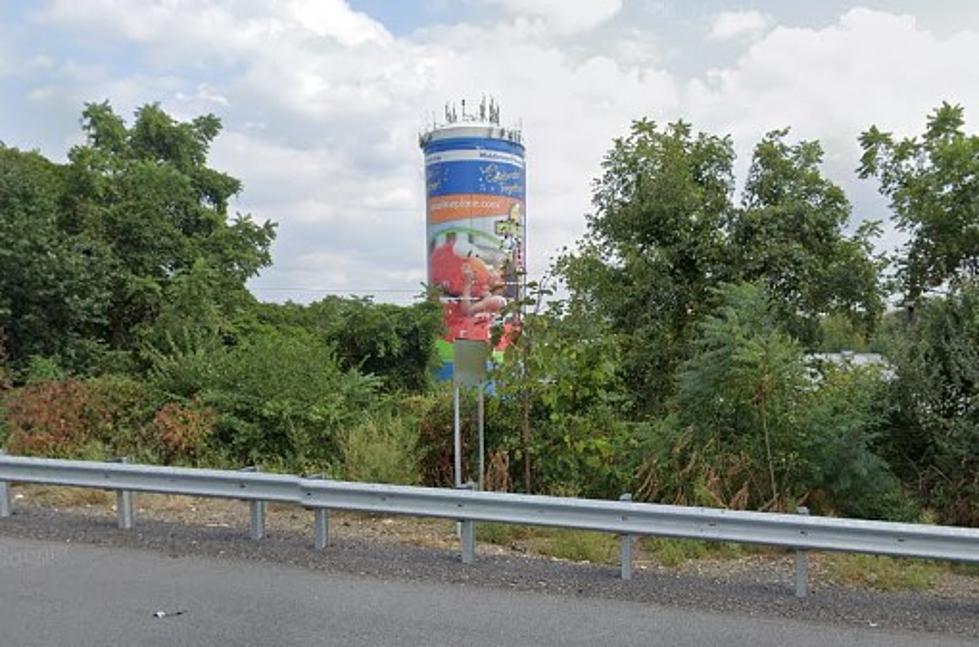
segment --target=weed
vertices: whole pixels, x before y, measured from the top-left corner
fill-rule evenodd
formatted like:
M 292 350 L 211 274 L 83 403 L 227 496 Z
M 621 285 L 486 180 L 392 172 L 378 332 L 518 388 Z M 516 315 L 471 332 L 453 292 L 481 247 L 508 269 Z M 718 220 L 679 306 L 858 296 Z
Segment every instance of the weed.
M 539 537 L 547 532 L 540 529 L 534 529 L 524 526 L 519 526 L 511 524 L 497 523 L 478 523 L 476 526 L 476 541 L 499 545 L 510 545 L 516 541 L 527 540 L 535 537 Z
M 643 546 L 646 551 L 653 555 L 660 564 L 670 567 L 677 566 L 691 560 L 704 559 L 735 559 L 741 557 L 745 554 L 746 550 L 741 544 L 684 539 L 662 538 L 651 538 L 643 540 Z
M 532 546 L 539 553 L 563 559 L 596 563 L 610 563 L 617 550 L 618 545 L 616 537 L 611 534 L 572 530 L 555 530 L 532 540 Z
M 31 504 L 61 508 L 70 508 L 88 505 L 97 506 L 106 506 L 114 501 L 114 494 L 108 491 L 96 489 L 37 485 L 24 485 L 16 488 Z
M 370 416 L 341 436 L 340 447 L 343 461 L 342 472 L 348 480 L 412 485 L 419 483 L 421 479 L 418 432 L 408 420 L 392 415 Z
M 831 580 L 836 583 L 868 587 L 881 591 L 924 590 L 931 588 L 939 576 L 946 568 L 937 563 L 908 559 L 897 559 L 879 556 L 846 554 L 831 554 L 823 556 L 821 560 Z

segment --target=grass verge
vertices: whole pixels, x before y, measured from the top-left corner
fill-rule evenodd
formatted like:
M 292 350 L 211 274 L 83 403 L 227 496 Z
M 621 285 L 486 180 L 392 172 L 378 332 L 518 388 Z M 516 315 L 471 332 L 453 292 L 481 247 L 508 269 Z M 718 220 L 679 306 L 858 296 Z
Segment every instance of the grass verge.
M 602 564 L 611 562 L 617 558 L 618 544 L 617 538 L 609 533 L 529 527 L 495 523 L 478 523 L 476 527 L 476 541 L 505 546 L 521 545 L 531 552 L 542 555 L 575 561 L 585 561 Z
M 642 546 L 645 552 L 651 556 L 663 566 L 674 567 L 692 560 L 709 559 L 721 560 L 726 559 L 736 559 L 745 556 L 749 549 L 739 544 L 685 539 L 657 538 L 642 539 Z
M 881 556 L 850 554 L 839 553 L 824 555 L 820 560 L 830 580 L 834 583 L 871 588 L 880 591 L 920 591 L 930 589 L 942 574 L 948 571 L 948 567 L 940 563 L 909 559 L 898 559 Z

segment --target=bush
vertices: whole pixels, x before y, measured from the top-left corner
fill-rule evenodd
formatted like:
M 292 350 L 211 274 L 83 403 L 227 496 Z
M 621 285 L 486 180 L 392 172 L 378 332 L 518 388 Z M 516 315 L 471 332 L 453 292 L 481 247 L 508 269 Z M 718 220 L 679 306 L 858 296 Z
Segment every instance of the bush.
M 931 299 L 918 310 L 917 321 L 894 325 L 890 337 L 882 344 L 897 374 L 889 387 L 888 399 L 892 404 L 883 445 L 905 483 L 914 489 L 925 504 L 934 507 L 940 522 L 968 526 L 979 526 L 979 283 L 957 287 L 945 298 Z
M 194 395 L 206 406 L 213 408 L 217 415 L 217 433 L 211 436 L 216 449 L 226 453 L 228 460 L 251 465 L 275 461 L 299 470 L 309 468 L 320 471 L 339 458 L 338 440 L 341 430 L 357 423 L 376 403 L 377 381 L 356 371 L 341 369 L 331 348 L 310 334 L 270 332 L 246 339 L 236 347 L 204 354 L 196 363 L 199 368 L 194 375 L 204 383 Z
M 679 373 L 674 415 L 647 426 L 642 443 L 646 457 L 639 471 L 639 493 L 643 498 L 678 503 L 740 508 L 793 510 L 800 501 L 810 500 L 816 511 L 850 513 L 856 511 L 869 516 L 904 519 L 917 513 L 905 505 L 897 506 L 901 491 L 886 462 L 876 452 L 876 442 L 883 417 L 884 384 L 876 370 L 827 368 L 821 375 L 808 371 L 799 346 L 778 329 L 765 288 L 751 284 L 725 286 L 718 292 L 722 306 L 702 324 L 695 353 Z
M 419 435 L 417 427 L 413 420 L 393 415 L 372 415 L 341 435 L 339 446 L 342 459 L 341 473 L 345 479 L 355 481 L 416 485 L 421 481 Z
M 451 385 L 443 384 L 426 394 L 402 397 L 399 406 L 403 414 L 409 416 L 416 421 L 419 444 L 419 455 L 423 482 L 427 485 L 451 487 L 454 483 L 453 412 Z M 471 420 L 471 416 L 463 416 L 461 420 L 461 434 L 465 448 L 471 448 L 470 439 L 476 436 Z M 468 456 L 463 454 L 463 470 L 467 470 L 469 466 Z M 463 395 L 462 404 L 469 411 L 470 402 Z
M 3 399 L 4 416 L 8 447 L 11 453 L 66 458 L 109 458 L 143 451 L 141 429 L 154 410 L 153 402 L 143 384 L 128 378 L 112 376 L 83 381 L 72 379 L 34 383 L 5 393 Z
M 335 349 L 336 357 L 342 368 L 380 377 L 382 387 L 390 391 L 423 391 L 431 385 L 433 373 L 439 361 L 436 351 L 435 342 L 442 328 L 442 310 L 437 301 L 424 300 L 409 306 L 373 303 L 369 298 L 329 297 L 305 306 L 294 304 L 262 304 L 258 310 L 259 319 L 280 329 L 302 330 Z
M 764 476 L 755 470 L 750 456 L 736 450 L 720 448 L 718 439 L 702 439 L 693 427 L 682 427 L 674 415 L 639 426 L 643 461 L 637 470 L 636 497 L 640 500 L 682 505 L 743 509 L 749 505 L 749 493 L 765 489 Z
M 799 423 L 802 430 L 798 451 L 804 458 L 797 478 L 808 490 L 814 509 L 828 510 L 848 516 L 899 521 L 914 521 L 921 512 L 912 499 L 905 494 L 887 462 L 878 454 L 882 430 L 885 423 L 887 386 L 878 367 L 854 367 L 844 368 L 828 366 L 823 369 L 817 388 L 809 393 Z
M 148 435 L 158 443 L 161 459 L 165 463 L 181 462 L 198 458 L 204 451 L 205 443 L 214 431 L 217 418 L 213 410 L 199 406 L 187 406 L 171 401 L 158 410 L 148 428 Z
M 512 482 L 523 484 L 523 452 L 529 450 L 532 466 L 532 492 L 615 499 L 630 486 L 635 465 L 635 429 L 626 419 L 629 402 L 620 373 L 621 363 L 618 341 L 600 322 L 587 320 L 566 313 L 560 303 L 553 303 L 549 312 L 526 317 L 518 342 L 508 348 L 506 360 L 493 372 L 498 395 L 489 405 L 487 441 L 494 440 L 489 446 L 508 449 L 513 459 L 510 463 Z M 521 432 L 524 422 L 524 406 L 531 439 L 525 448 Z
M 35 355 L 28 358 L 27 364 L 22 373 L 22 380 L 24 384 L 31 385 L 45 382 L 49 382 L 63 380 L 67 377 L 67 373 L 56 358 Z

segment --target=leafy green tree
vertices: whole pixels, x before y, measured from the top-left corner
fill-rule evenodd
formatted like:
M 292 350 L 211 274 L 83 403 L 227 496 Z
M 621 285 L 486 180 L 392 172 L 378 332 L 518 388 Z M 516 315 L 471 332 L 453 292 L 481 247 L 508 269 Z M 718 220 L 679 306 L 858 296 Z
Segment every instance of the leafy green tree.
M 723 226 L 732 208 L 734 154 L 730 139 L 694 132 L 688 123 L 679 122 L 660 127 L 648 120 L 635 121 L 628 136 L 615 140 L 603 163 L 603 176 L 596 181 L 593 202 L 596 211 L 588 217 L 588 230 L 578 249 L 565 254 L 558 262 L 558 271 L 571 293 L 570 314 L 591 311 L 603 319 L 609 328 L 620 334 L 623 346 L 622 373 L 641 410 L 661 409 L 672 388 L 672 373 L 688 353 L 688 344 L 695 331 L 695 322 L 711 307 L 710 289 L 719 278 L 724 260 Z
M 112 261 L 108 248 L 91 236 L 69 234 L 60 227 L 61 205 L 66 197 L 64 169 L 37 154 L 0 147 L 0 331 L 6 353 L 16 366 L 23 366 L 29 356 L 58 356 L 69 365 L 85 352 L 85 340 L 98 340 L 105 323 L 110 298 Z
M 877 223 L 864 223 L 852 237 L 843 233 L 849 222 L 851 207 L 842 189 L 824 177 L 819 168 L 824 154 L 817 141 L 802 141 L 791 146 L 785 140 L 789 129 L 769 132 L 755 148 L 744 192 L 742 208 L 734 212 L 729 228 L 730 277 L 740 281 L 764 280 L 776 304 L 779 317 L 785 329 L 810 348 L 817 346 L 821 339 L 820 319 L 830 313 L 845 316 L 866 332 L 870 332 L 881 314 L 884 305 L 877 276 L 882 262 L 874 257 L 872 237 L 877 233 Z
M 590 313 L 603 319 L 623 344 L 623 375 L 640 411 L 662 411 L 673 390 L 672 374 L 690 354 L 697 322 L 716 305 L 714 288 L 723 282 L 764 281 L 774 302 L 778 325 L 809 349 L 820 346 L 822 318 L 833 314 L 846 317 L 867 335 L 879 318 L 884 304 L 877 278 L 883 262 L 872 254 L 876 223 L 865 224 L 853 235 L 846 234 L 851 208 L 842 189 L 824 177 L 820 169 L 823 152 L 818 142 L 786 143 L 787 130 L 770 131 L 755 148 L 740 208 L 733 205 L 733 152 L 730 139 L 698 133 L 682 122 L 661 127 L 639 120 L 626 138 L 616 139 L 603 164 L 604 172 L 595 187 L 595 213 L 588 217 L 588 231 L 577 249 L 561 256 L 556 267 L 571 293 L 569 316 Z
M 833 353 L 845 351 L 864 352 L 869 348 L 868 339 L 872 339 L 849 318 L 840 314 L 831 314 L 822 318 L 819 323 L 821 340 L 819 351 Z M 883 315 L 875 330 L 881 326 L 883 319 Z
M 273 223 L 258 225 L 243 215 L 229 221 L 229 200 L 242 189 L 238 180 L 206 166 L 209 146 L 220 130 L 220 120 L 209 114 L 185 123 L 175 121 L 155 104 L 139 108 L 131 128 L 106 103 L 86 105 L 81 121 L 88 141 L 71 149 L 67 166 L 54 164 L 39 155 L 0 147 L 0 324 L 7 353 L 15 367 L 22 367 L 31 355 L 51 356 L 72 372 L 91 373 L 125 365 L 114 351 L 130 352 L 138 342 L 138 333 L 167 307 L 171 284 L 199 263 L 210 267 L 220 294 L 242 295 L 245 281 L 270 262 L 269 247 L 274 235 Z
M 979 278 L 979 136 L 964 132 L 964 112 L 961 106 L 944 103 L 929 116 L 925 132 L 919 137 L 899 139 L 873 126 L 860 135 L 860 143 L 864 151 L 858 173 L 864 178 L 873 177 L 879 180 L 881 193 L 889 199 L 896 218 L 897 227 L 908 235 L 909 240 L 899 256 L 899 277 L 908 306 L 917 305 L 924 294 L 949 282 Z
M 618 341 L 599 319 L 565 315 L 563 302 L 554 301 L 544 313 L 530 314 L 524 319 L 520 336 L 507 350 L 506 360 L 496 367 L 493 378 L 499 397 L 492 411 L 489 437 L 492 446 L 501 446 L 509 451 L 516 467 L 529 451 L 532 468 L 531 491 L 567 495 L 608 497 L 617 496 L 628 488 L 634 461 L 629 448 L 633 437 L 630 426 L 624 420 L 631 404 L 620 374 L 621 353 Z M 525 414 L 529 438 L 520 436 Z M 527 489 L 526 478 L 514 478 L 519 482 Z
M 274 226 L 270 221 L 259 226 L 240 214 L 229 222 L 228 201 L 242 189 L 239 180 L 206 166 L 210 144 L 220 131 L 220 119 L 208 114 L 187 122 L 177 122 L 154 103 L 138 109 L 134 123 L 129 128 L 107 103 L 87 104 L 81 121 L 88 142 L 69 151 L 66 203 L 62 223 L 65 230 L 94 238 L 111 250 L 114 266 L 111 275 L 111 304 L 107 314 L 107 339 L 116 347 L 128 347 L 135 341 L 134 327 L 154 319 L 162 306 L 164 290 L 174 276 L 203 259 L 224 278 L 241 284 L 270 262 L 269 247 L 274 236 Z
M 177 272 L 163 290 L 160 312 L 154 320 L 137 328 L 140 341 L 140 354 L 145 360 L 155 355 L 189 351 L 195 348 L 210 345 L 234 345 L 240 332 L 258 324 L 255 314 L 258 304 L 244 285 L 215 269 L 203 258 L 199 258 L 191 267 Z
M 805 384 L 801 350 L 797 343 L 780 330 L 767 293 L 751 283 L 726 287 L 722 290 L 723 304 L 716 313 L 705 320 L 695 346 L 697 351 L 680 372 L 676 403 L 681 419 L 702 428 L 703 432 L 717 438 L 721 445 L 732 443 L 745 447 L 761 472 L 766 475 L 769 507 L 786 499 L 786 480 L 794 466 L 790 464 L 795 426 L 793 404 L 802 394 Z
M 439 360 L 436 351 L 435 342 L 442 329 L 442 310 L 436 301 L 424 300 L 409 306 L 375 303 L 369 298 L 328 297 L 310 304 L 261 304 L 257 311 L 259 321 L 279 327 L 295 327 L 311 333 L 335 349 L 336 355 L 342 366 L 381 378 L 388 390 L 423 390 L 431 384 L 433 372 Z
M 677 373 L 678 387 L 670 416 L 649 426 L 644 442 L 648 457 L 639 472 L 640 492 L 648 498 L 678 498 L 681 502 L 757 508 L 791 509 L 796 502 L 810 499 L 819 509 L 891 517 L 907 515 L 906 507 L 890 505 L 900 499 L 897 482 L 875 447 L 881 421 L 880 403 L 883 384 L 874 370 L 859 371 L 828 369 L 819 373 L 806 366 L 800 345 L 780 329 L 777 303 L 762 284 L 726 284 L 717 290 L 720 304 L 702 323 L 693 355 Z
M 887 430 L 886 449 L 903 479 L 917 489 L 922 499 L 933 506 L 943 521 L 961 525 L 979 525 L 979 284 L 966 283 L 946 297 L 936 297 L 923 301 L 916 324 L 903 322 L 896 326 L 883 349 L 896 369 L 889 399 L 893 407 Z

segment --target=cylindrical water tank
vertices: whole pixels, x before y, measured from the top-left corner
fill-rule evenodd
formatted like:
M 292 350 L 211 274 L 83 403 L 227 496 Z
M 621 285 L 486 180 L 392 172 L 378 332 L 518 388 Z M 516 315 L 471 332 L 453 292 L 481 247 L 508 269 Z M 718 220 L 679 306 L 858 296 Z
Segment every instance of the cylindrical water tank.
M 526 186 L 525 150 L 518 130 L 502 128 L 491 121 L 463 121 L 435 127 L 421 136 L 420 143 L 425 157 L 426 181 L 428 283 L 437 291 L 442 302 L 446 328 L 444 337 L 439 342 L 439 351 L 444 363 L 440 377 L 447 378 L 452 376 L 452 342 L 458 339 L 491 341 L 497 331 L 496 351 L 503 350 L 519 329 L 519 302 L 523 297 L 525 266 L 526 221 L 525 214 Z

